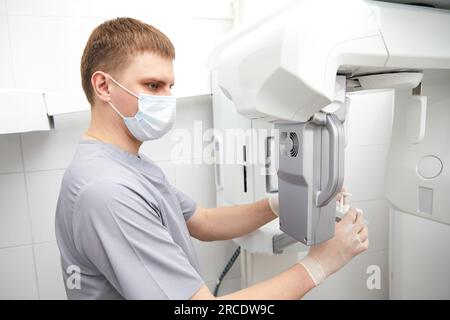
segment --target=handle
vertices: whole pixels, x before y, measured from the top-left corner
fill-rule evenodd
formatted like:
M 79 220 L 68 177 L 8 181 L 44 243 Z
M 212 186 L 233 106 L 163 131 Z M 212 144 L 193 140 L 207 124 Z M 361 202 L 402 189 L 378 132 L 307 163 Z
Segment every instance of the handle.
M 247 149 L 246 145 L 243 145 L 243 183 L 244 193 L 247 193 Z
M 219 162 L 221 159 L 221 146 L 220 141 L 215 135 L 214 137 L 214 170 L 215 180 L 216 190 L 218 191 L 223 189 L 222 178 L 222 167 L 220 163 Z
M 316 195 L 316 207 L 322 207 L 328 204 L 342 188 L 343 184 L 344 176 L 344 129 L 342 123 L 335 114 L 327 114 L 325 123 L 329 136 L 329 173 L 328 182 L 324 189 L 318 191 Z
M 272 136 L 268 136 L 265 140 L 265 176 L 266 192 L 267 194 L 279 192 L 278 191 L 276 187 L 274 187 L 273 178 L 274 180 L 273 174 L 271 174 L 272 170 L 272 165 L 275 165 L 275 153 L 273 152 L 272 151 L 271 147 L 276 137 Z

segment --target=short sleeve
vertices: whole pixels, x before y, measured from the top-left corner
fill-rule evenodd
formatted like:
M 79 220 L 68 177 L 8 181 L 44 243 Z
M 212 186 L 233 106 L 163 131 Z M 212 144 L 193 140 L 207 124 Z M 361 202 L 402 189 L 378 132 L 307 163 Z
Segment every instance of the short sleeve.
M 173 189 L 177 199 L 178 199 L 180 205 L 185 221 L 189 220 L 195 212 L 197 207 L 197 205 L 195 201 L 184 193 L 172 186 L 172 190 Z
M 75 213 L 77 222 L 74 226 L 75 243 L 78 249 L 106 278 L 125 299 L 189 299 L 203 284 L 201 277 L 191 264 L 181 247 L 174 241 L 166 228 L 162 223 L 158 213 L 153 204 L 122 184 L 106 180 L 91 184 L 82 191 L 76 204 Z

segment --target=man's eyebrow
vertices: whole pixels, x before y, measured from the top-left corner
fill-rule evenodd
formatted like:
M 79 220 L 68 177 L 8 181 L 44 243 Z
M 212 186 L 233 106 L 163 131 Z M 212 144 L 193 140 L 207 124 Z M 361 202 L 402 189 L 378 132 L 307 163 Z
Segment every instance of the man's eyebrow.
M 161 84 L 162 84 L 166 85 L 164 84 L 169 83 L 172 87 L 174 84 L 173 80 L 172 82 L 166 81 L 162 79 L 155 77 L 147 77 L 142 79 L 143 82 L 157 82 Z

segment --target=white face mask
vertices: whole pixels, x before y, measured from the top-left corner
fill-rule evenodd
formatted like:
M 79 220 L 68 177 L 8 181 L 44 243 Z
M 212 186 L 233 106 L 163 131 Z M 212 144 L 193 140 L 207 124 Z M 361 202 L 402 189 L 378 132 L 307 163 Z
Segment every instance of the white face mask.
M 141 93 L 137 95 L 126 88 L 108 75 L 109 78 L 120 87 L 138 99 L 138 112 L 132 117 L 124 117 L 111 102 L 108 102 L 118 115 L 122 117 L 130 133 L 138 140 L 142 142 L 159 138 L 168 132 L 172 127 L 176 118 L 176 98 L 172 96 L 158 96 Z

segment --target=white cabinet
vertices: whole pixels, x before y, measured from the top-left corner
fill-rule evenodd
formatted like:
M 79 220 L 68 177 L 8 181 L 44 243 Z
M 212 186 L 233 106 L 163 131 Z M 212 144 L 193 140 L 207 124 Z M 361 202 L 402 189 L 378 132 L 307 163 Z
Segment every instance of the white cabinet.
M 253 173 L 248 163 L 249 149 L 249 142 L 250 138 L 248 134 L 251 128 L 251 121 L 247 118 L 237 113 L 232 102 L 221 93 L 219 88 L 215 88 L 213 84 L 213 110 L 214 138 L 215 176 L 217 197 L 225 201 L 230 204 L 242 204 L 249 203 L 254 201 L 253 183 Z
M 278 185 L 276 171 L 277 167 L 278 153 L 276 146 L 276 136 L 273 124 L 261 119 L 250 119 L 238 113 L 230 100 L 224 95 L 215 83 L 213 74 L 212 90 L 213 94 L 213 105 L 215 174 L 217 197 L 230 204 L 241 204 L 250 203 L 267 197 L 268 193 L 277 191 Z

